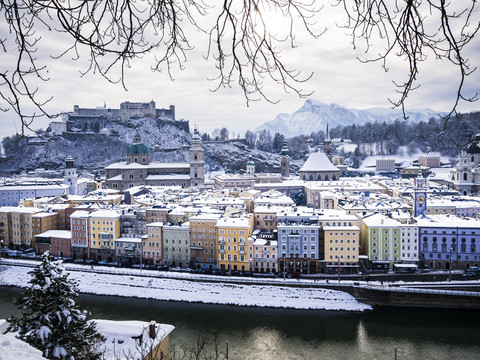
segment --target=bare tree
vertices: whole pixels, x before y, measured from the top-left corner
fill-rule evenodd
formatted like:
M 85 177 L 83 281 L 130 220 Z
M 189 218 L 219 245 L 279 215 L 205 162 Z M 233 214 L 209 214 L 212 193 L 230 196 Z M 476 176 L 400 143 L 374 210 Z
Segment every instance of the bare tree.
M 87 59 L 88 64 L 83 73 L 94 72 L 114 83 L 118 82 L 125 87 L 125 72 L 133 60 L 148 54 L 155 54 L 155 59 L 151 67 L 153 71 L 166 70 L 171 77 L 173 68 L 183 69 L 195 34 L 202 33 L 206 35 L 205 57 L 212 60 L 217 70 L 214 89 L 232 86 L 236 83 L 242 90 L 247 102 L 262 99 L 274 102 L 264 91 L 264 82 L 276 82 L 288 92 L 294 92 L 301 96 L 309 96 L 300 87 L 312 76 L 289 68 L 281 57 L 280 47 L 285 43 L 294 47 L 296 34 L 300 31 L 306 32 L 316 39 L 324 30 L 314 31 L 317 15 L 322 8 L 313 0 L 226 0 L 219 2 L 204 0 L 147 0 L 143 1 L 125 0 L 114 1 L 100 0 L 0 0 L 0 13 L 3 19 L 0 23 L 0 51 L 14 61 L 2 61 L 0 68 L 0 110 L 15 111 L 21 123 L 21 135 L 30 128 L 34 119 L 40 116 L 55 116 L 47 111 L 45 105 L 51 98 L 41 93 L 41 81 L 48 81 L 52 66 L 37 54 L 52 51 L 42 40 L 44 32 L 56 32 L 67 45 L 57 53 L 48 53 L 53 58 Z M 407 80 L 398 84 L 399 99 L 392 101 L 393 106 L 404 108 L 407 95 L 415 88 L 419 65 L 430 52 L 441 61 L 448 60 L 459 68 L 459 83 L 457 96 L 450 114 L 455 113 L 459 100 L 474 101 L 478 95 L 467 96 L 463 92 L 464 79 L 474 70 L 464 56 L 464 48 L 477 34 L 479 26 L 474 0 L 448 3 L 443 0 L 334 0 L 344 7 L 349 20 L 346 26 L 351 29 L 354 47 L 360 39 L 366 41 L 368 53 L 371 40 L 378 38 L 386 42 L 385 50 L 375 57 L 362 61 L 383 61 L 386 71 L 388 58 L 398 56 L 406 58 L 410 66 Z M 276 35 L 271 31 L 265 15 L 274 11 L 287 23 L 285 35 Z M 213 19 L 213 25 L 203 25 L 206 19 Z M 33 105 L 35 110 L 30 113 L 25 110 Z
M 464 91 L 465 78 L 477 69 L 471 66 L 469 60 L 464 55 L 464 48 L 473 40 L 480 28 L 480 23 L 476 9 L 477 2 L 473 0 L 460 2 L 439 0 L 337 0 L 337 5 L 343 6 L 348 18 L 348 23 L 344 26 L 351 30 L 352 41 L 355 48 L 360 40 L 365 42 L 365 51 L 369 54 L 373 42 L 379 40 L 384 44 L 384 48 L 374 55 L 359 60 L 365 62 L 378 61 L 382 62 L 383 68 L 388 71 L 387 60 L 393 56 L 405 59 L 408 64 L 408 73 L 405 81 L 394 82 L 397 87 L 398 99 L 389 99 L 393 107 L 400 107 L 405 115 L 405 101 L 412 90 L 418 88 L 417 79 L 421 65 L 429 55 L 440 61 L 448 62 L 456 66 L 458 70 L 456 98 L 450 111 L 444 118 L 444 129 L 452 115 L 457 115 L 457 106 L 461 100 L 472 102 L 478 100 L 478 93 L 466 95 Z

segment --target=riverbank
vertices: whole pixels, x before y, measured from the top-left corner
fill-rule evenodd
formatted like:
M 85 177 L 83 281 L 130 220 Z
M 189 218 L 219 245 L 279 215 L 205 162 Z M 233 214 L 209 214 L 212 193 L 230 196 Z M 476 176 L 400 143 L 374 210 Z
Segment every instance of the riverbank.
M 372 310 L 372 306 L 358 302 L 351 294 L 329 289 L 263 285 L 233 284 L 229 283 L 218 283 L 165 278 L 139 276 L 133 271 L 127 275 L 120 275 L 92 272 L 85 272 L 78 269 L 74 271 L 66 269 L 71 279 L 76 281 L 80 292 L 88 294 L 143 298 L 148 299 L 240 306 L 319 310 L 356 311 Z M 30 276 L 31 267 L 0 265 L 0 285 L 22 287 L 27 287 Z

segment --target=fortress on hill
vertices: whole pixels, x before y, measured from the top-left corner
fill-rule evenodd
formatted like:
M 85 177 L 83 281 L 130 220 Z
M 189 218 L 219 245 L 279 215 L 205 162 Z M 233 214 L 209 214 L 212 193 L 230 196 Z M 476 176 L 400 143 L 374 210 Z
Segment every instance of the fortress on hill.
M 51 121 L 50 128 L 55 135 L 61 135 L 65 132 L 87 132 L 100 133 L 100 130 L 106 127 L 107 122 L 112 121 L 126 121 L 137 118 L 151 118 L 156 120 L 159 126 L 169 124 L 177 127 L 187 132 L 190 132 L 188 121 L 180 120 L 175 120 L 175 105 L 170 105 L 168 109 L 164 108 L 157 108 L 153 100 L 149 102 L 131 102 L 127 101 L 120 104 L 120 108 L 108 108 L 106 105 L 93 108 L 83 108 L 78 105 L 73 105 L 73 112 L 66 113 L 63 117 L 61 121 Z

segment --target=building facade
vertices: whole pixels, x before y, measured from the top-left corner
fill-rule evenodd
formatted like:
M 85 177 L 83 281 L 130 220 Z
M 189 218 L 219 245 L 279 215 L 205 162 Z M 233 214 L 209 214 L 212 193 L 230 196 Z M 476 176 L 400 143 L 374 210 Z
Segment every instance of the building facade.
M 194 186 L 199 187 L 203 186 L 204 180 L 204 159 L 202 143 L 201 139 L 197 131 L 192 137 L 192 141 L 190 149 L 190 163 L 166 163 L 150 160 L 150 152 L 147 146 L 142 142 L 138 131 L 135 136 L 134 141 L 127 149 L 127 161 L 114 163 L 105 168 L 105 186 L 108 188 L 123 191 L 129 188 L 143 185 L 156 186 L 176 186 L 187 187 Z

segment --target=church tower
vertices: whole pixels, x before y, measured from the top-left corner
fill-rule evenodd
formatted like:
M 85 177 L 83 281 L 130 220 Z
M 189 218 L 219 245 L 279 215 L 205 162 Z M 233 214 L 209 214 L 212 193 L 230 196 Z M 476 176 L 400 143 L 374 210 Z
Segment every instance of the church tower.
M 249 156 L 248 163 L 247 161 L 246 168 L 246 175 L 254 175 L 255 171 L 255 164 L 253 160 L 252 156 Z
M 290 176 L 289 167 L 290 159 L 289 155 L 289 151 L 286 140 L 284 140 L 284 143 L 280 153 L 281 157 L 281 174 L 282 178 L 287 178 Z
M 66 158 L 65 163 L 64 180 L 64 184 L 68 185 L 69 187 L 69 194 L 76 195 L 77 193 L 77 179 L 78 177 L 76 173 L 76 169 L 74 165 L 74 159 L 70 155 Z
M 331 142 L 329 131 L 329 126 L 327 122 L 327 125 L 324 143 L 323 150 L 324 152 L 327 156 L 330 161 L 331 163 L 332 161 L 332 155 L 333 151 L 332 147 Z
M 192 137 L 190 149 L 190 186 L 193 187 L 203 186 L 204 182 L 204 152 L 202 144 L 202 140 L 200 136 L 197 128 L 195 128 L 194 133 Z

